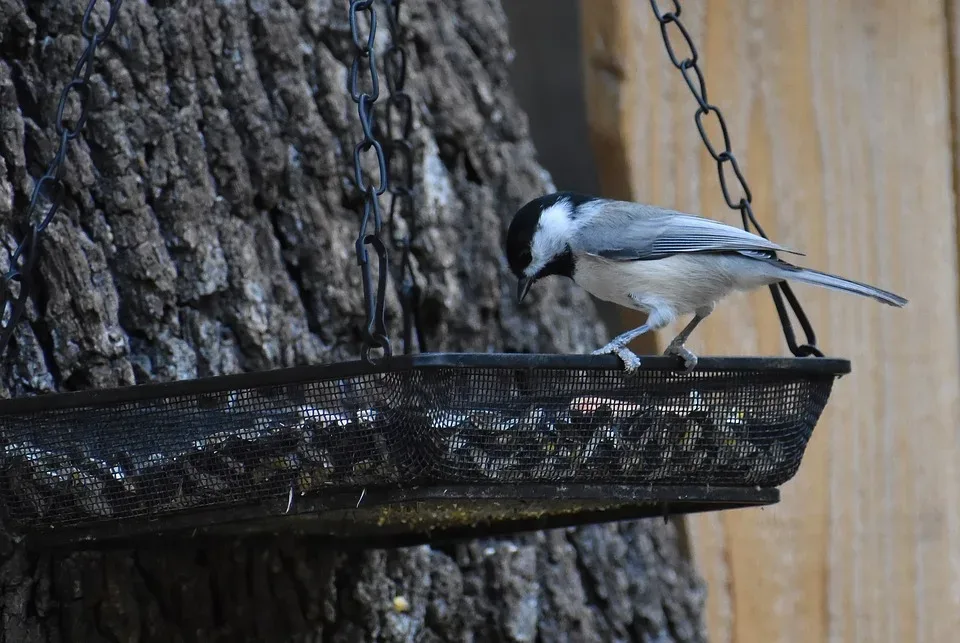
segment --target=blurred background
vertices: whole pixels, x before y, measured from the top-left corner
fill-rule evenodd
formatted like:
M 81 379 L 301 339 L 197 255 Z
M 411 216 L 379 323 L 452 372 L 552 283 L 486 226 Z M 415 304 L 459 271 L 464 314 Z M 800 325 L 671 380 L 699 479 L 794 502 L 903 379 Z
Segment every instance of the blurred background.
M 755 213 L 771 239 L 807 253 L 799 263 L 870 283 L 908 297 L 908 308 L 897 310 L 867 300 L 798 285 L 794 288 L 816 329 L 819 346 L 827 355 L 851 359 L 853 373 L 838 381 L 797 476 L 783 488 L 778 506 L 709 514 L 683 520 L 691 556 L 708 584 L 707 621 L 713 642 L 871 641 L 956 641 L 960 635 L 960 441 L 956 190 L 960 157 L 957 150 L 959 0 L 892 2 L 804 0 L 788 3 L 718 0 L 682 3 L 682 18 L 699 50 L 710 99 L 726 116 L 734 151 L 752 189 Z M 650 4 L 634 0 L 510 0 L 504 2 L 517 55 L 512 71 L 515 89 L 527 113 L 542 162 L 559 188 L 637 200 L 739 224 L 739 217 L 725 206 L 714 163 L 702 145 L 694 120 L 696 103 L 679 73 L 669 62 Z M 692 337 L 690 348 L 708 355 L 789 355 L 769 292 L 765 290 L 728 299 Z M 613 334 L 640 322 L 639 317 L 601 306 Z M 659 352 L 687 319 L 636 348 Z

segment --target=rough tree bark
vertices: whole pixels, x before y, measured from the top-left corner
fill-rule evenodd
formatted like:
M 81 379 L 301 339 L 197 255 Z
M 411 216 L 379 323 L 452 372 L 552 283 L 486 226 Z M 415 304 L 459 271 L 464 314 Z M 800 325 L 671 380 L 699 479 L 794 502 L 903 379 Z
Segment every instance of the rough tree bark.
M 359 274 L 352 253 L 358 218 L 349 175 L 349 155 L 358 135 L 355 107 L 345 94 L 345 63 L 351 55 L 343 2 L 328 0 L 158 0 L 127 3 L 94 75 L 94 111 L 67 158 L 67 205 L 45 236 L 37 296 L 1 366 L 4 393 L 11 396 L 169 380 L 355 358 L 361 317 Z M 233 541 L 187 548 L 33 555 L 8 538 L 0 549 L 0 609 L 3 641 L 656 641 L 703 641 L 701 583 L 679 553 L 674 527 L 650 521 L 553 531 L 441 548 L 422 547 L 354 553 L 318 550 L 310 542 L 282 537 L 268 544 Z M 603 339 L 591 301 L 564 283 L 545 284 L 522 311 L 516 305 L 500 248 L 507 218 L 521 202 L 551 187 L 528 139 L 527 124 L 506 83 L 510 46 L 498 0 L 410 0 L 404 17 L 412 35 L 410 85 L 418 105 L 416 139 L 425 229 L 416 248 L 417 267 L 426 285 L 425 322 L 433 350 L 584 351 Z M 14 247 L 13 221 L 22 216 L 33 182 L 56 149 L 52 124 L 58 94 L 80 51 L 79 25 L 85 0 L 0 0 L 0 231 L 8 248 Z M 406 597 L 410 610 L 395 610 L 394 596 Z

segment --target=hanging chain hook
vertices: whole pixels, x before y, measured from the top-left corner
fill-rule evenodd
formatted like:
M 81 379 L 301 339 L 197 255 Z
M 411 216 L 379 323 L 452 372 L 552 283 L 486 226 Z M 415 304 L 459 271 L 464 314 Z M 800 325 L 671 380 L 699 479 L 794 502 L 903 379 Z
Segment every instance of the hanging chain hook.
M 92 94 L 90 84 L 97 50 L 108 38 L 116 22 L 123 0 L 109 1 L 109 13 L 100 31 L 96 31 L 92 23 L 93 14 L 99 0 L 89 0 L 81 22 L 81 32 L 87 43 L 75 66 L 72 76 L 62 88 L 56 112 L 55 129 L 58 140 L 58 148 L 45 172 L 35 184 L 26 212 L 25 220 L 19 224 L 24 238 L 9 257 L 9 267 L 6 273 L 0 276 L 0 355 L 4 352 L 24 311 L 32 289 L 35 269 L 40 249 L 39 238 L 53 220 L 62 206 L 65 189 L 62 178 L 69 143 L 79 137 L 87 120 Z M 66 114 L 72 93 L 78 106 L 76 115 L 71 125 Z M 45 202 L 45 209 L 41 208 L 41 196 Z
M 374 0 L 351 0 L 349 7 L 349 23 L 351 35 L 356 51 L 348 76 L 348 92 L 357 106 L 362 138 L 354 150 L 354 181 L 364 200 L 363 213 L 355 250 L 362 277 L 366 319 L 361 357 L 370 364 L 376 361 L 371 354 L 372 349 L 381 348 L 384 357 L 391 357 L 392 351 L 386 328 L 384 312 L 387 276 L 389 268 L 387 249 L 381 238 L 382 222 L 379 198 L 388 188 L 389 181 L 384 150 L 374 133 L 375 127 L 374 105 L 379 97 L 379 79 L 377 69 L 375 47 L 377 16 Z M 377 181 L 365 181 L 362 166 L 362 157 L 372 151 L 376 155 Z M 372 246 L 378 258 L 378 276 L 376 292 L 373 287 L 368 246 Z M 369 91 L 360 89 L 361 70 L 370 76 Z M 364 38 L 359 17 L 366 13 L 368 32 Z M 372 222 L 373 232 L 368 232 Z
M 415 201 L 414 182 L 414 160 L 413 147 L 409 139 L 413 126 L 413 103 L 411 97 L 405 90 L 407 71 L 407 56 L 400 24 L 401 0 L 385 0 L 388 7 L 388 24 L 391 43 L 384 56 L 384 68 L 389 95 L 387 105 L 386 134 L 389 141 L 386 145 L 389 186 L 391 197 L 389 220 L 393 249 L 400 254 L 400 269 L 396 282 L 398 297 L 402 306 L 404 354 L 412 353 L 414 332 L 420 353 L 427 350 L 421 323 L 421 309 L 422 290 L 412 266 L 412 249 L 419 228 Z M 398 220 L 401 216 L 407 222 L 407 234 L 401 235 L 398 231 Z
M 659 24 L 666 51 L 671 62 L 679 71 L 698 104 L 695 119 L 696 125 L 706 149 L 716 163 L 723 197 L 728 207 L 740 213 L 743 227 L 749 232 L 751 224 L 760 236 L 768 238 L 765 232 L 756 219 L 752 207 L 752 193 L 731 148 L 731 143 L 726 122 L 719 108 L 708 101 L 705 79 L 699 64 L 700 56 L 688 30 L 680 19 L 682 8 L 679 0 L 671 0 L 672 11 L 661 11 L 658 0 L 650 0 L 650 5 Z M 815 332 L 799 301 L 788 284 L 783 282 L 769 286 L 788 347 L 796 357 L 812 356 L 823 357 L 823 353 L 817 348 Z M 806 337 L 806 343 L 798 346 L 792 323 L 782 297 L 785 296 Z M 707 134 L 704 118 L 712 115 L 717 120 L 722 140 L 722 147 Z M 682 39 L 688 53 L 682 59 L 678 54 L 670 32 L 671 25 Z M 727 169 L 732 173 L 742 195 L 738 198 L 732 195 Z

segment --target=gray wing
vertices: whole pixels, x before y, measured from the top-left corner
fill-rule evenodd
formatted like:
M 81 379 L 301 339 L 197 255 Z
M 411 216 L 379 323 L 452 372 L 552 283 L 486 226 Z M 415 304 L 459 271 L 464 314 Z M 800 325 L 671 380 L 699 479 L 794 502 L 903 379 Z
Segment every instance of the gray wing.
M 740 228 L 709 219 L 645 205 L 613 201 L 607 201 L 590 219 L 589 225 L 577 231 L 573 240 L 574 250 L 614 260 L 627 261 L 660 259 L 680 253 L 719 252 L 737 252 L 750 256 L 769 258 L 777 251 L 800 255 L 804 254 L 786 248 Z

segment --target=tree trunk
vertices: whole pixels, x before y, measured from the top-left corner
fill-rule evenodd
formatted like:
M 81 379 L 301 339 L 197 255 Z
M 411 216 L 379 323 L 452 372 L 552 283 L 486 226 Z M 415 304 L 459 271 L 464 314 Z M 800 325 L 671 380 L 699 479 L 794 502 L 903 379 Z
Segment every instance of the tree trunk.
M 98 56 L 89 121 L 68 154 L 65 206 L 45 235 L 35 298 L 0 366 L 5 393 L 12 396 L 163 381 L 356 358 L 362 318 L 359 272 L 352 252 L 359 218 L 350 177 L 351 153 L 360 133 L 354 105 L 345 91 L 345 70 L 352 53 L 344 0 L 126 1 L 113 34 Z M 552 531 L 457 545 L 357 552 L 320 550 L 307 539 L 279 537 L 266 543 L 236 540 L 164 549 L 36 554 L 9 538 L 0 549 L 0 601 L 3 641 L 701 641 L 702 584 L 682 557 L 673 525 L 647 521 Z M 425 286 L 424 323 L 431 350 L 583 352 L 605 339 L 589 298 L 560 279 L 551 280 L 520 309 L 502 255 L 503 232 L 516 206 L 553 186 L 535 159 L 525 120 L 506 82 L 511 52 L 498 0 L 409 0 L 402 16 L 410 31 L 410 90 L 415 100 L 417 169 L 423 229 L 415 250 L 416 267 Z M 0 228 L 10 249 L 33 184 L 56 149 L 54 122 L 58 94 L 81 52 L 80 23 L 86 0 L 0 0 Z M 381 38 L 387 39 L 385 14 L 381 9 Z

